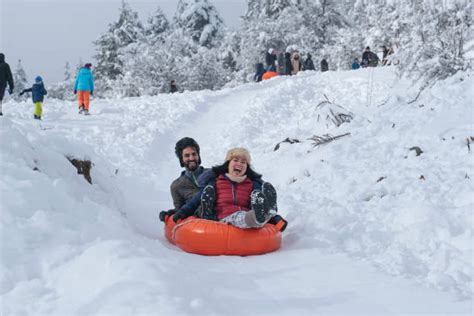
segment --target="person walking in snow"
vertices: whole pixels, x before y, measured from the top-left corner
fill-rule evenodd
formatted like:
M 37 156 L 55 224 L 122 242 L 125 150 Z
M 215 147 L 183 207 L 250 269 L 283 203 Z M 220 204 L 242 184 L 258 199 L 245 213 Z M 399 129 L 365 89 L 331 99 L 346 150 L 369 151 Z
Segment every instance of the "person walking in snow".
M 35 79 L 35 83 L 33 84 L 31 88 L 25 89 L 19 93 L 22 95 L 27 92 L 32 92 L 32 100 L 35 106 L 34 116 L 34 120 L 35 119 L 41 120 L 42 112 L 43 112 L 42 108 L 42 104 L 44 100 L 44 96 L 48 93 L 44 86 L 43 80 L 41 76 L 37 76 Z
M 165 221 L 166 217 L 172 215 L 183 206 L 192 199 L 195 194 L 199 192 L 199 187 L 198 178 L 206 169 L 201 166 L 200 147 L 194 139 L 189 137 L 184 137 L 177 142 L 175 146 L 175 153 L 179 160 L 180 166 L 184 168 L 179 177 L 173 181 L 170 187 L 170 190 L 173 202 L 174 208 L 167 211 L 160 212 L 160 220 Z
M 303 70 L 315 70 L 314 61 L 313 63 L 312 57 L 310 53 L 307 53 L 307 56 L 305 62 L 304 60 Z
M 266 53 L 265 58 L 266 65 L 266 69 L 267 71 L 273 68 L 275 72 L 277 68 L 276 69 L 277 52 L 274 48 L 270 48 Z
M 203 219 L 215 220 L 244 229 L 263 227 L 268 222 L 275 224 L 283 221 L 281 232 L 287 227 L 287 221 L 277 214 L 277 192 L 271 184 L 262 180 L 260 175 L 251 168 L 251 156 L 246 148 L 234 148 L 227 151 L 224 164 L 213 167 L 210 172 L 203 174 L 200 180 L 203 184 L 199 192 L 173 215 L 173 221 L 177 222 L 192 215 L 201 204 Z
M 292 55 L 291 61 L 292 65 L 292 74 L 296 75 L 298 72 L 302 70 L 302 65 L 300 56 L 298 52 L 294 52 Z
M 86 63 L 80 70 L 78 75 L 77 75 L 74 87 L 74 94 L 77 94 L 78 98 L 79 108 L 79 114 L 85 113 L 85 115 L 89 115 L 90 96 L 93 96 L 94 90 L 94 79 L 91 71 L 92 63 Z
M 326 59 L 322 59 L 320 64 L 321 70 L 321 72 L 325 72 L 329 70 L 328 67 L 328 61 L 327 63 Z
M 9 64 L 5 62 L 5 55 L 2 53 L 0 53 L 0 116 L 3 116 L 3 111 L 2 106 L 4 95 L 7 85 L 7 83 L 9 87 L 8 91 L 10 95 L 13 93 L 14 86 L 14 82 L 11 70 Z

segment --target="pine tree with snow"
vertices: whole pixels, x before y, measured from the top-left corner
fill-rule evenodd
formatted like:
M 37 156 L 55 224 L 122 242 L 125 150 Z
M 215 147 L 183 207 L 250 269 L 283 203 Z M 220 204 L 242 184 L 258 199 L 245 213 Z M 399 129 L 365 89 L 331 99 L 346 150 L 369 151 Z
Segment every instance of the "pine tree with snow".
M 28 99 L 28 95 L 25 94 L 21 96 L 18 94 L 21 92 L 25 89 L 29 87 L 29 86 L 26 73 L 21 62 L 21 59 L 19 59 L 14 72 L 13 74 L 13 78 L 15 85 L 15 93 L 11 97 L 17 101 L 24 101 Z
M 60 82 L 53 84 L 48 87 L 48 98 L 54 98 L 62 100 L 75 100 L 75 95 L 73 94 L 73 90 L 75 81 L 75 77 L 73 76 L 69 62 L 66 62 L 64 69 L 64 80 Z M 77 69 L 74 73 L 78 73 Z
M 119 15 L 118 21 L 115 22 L 109 25 L 109 30 L 100 36 L 98 40 L 94 42 L 98 53 L 95 57 L 97 61 L 97 65 L 95 67 L 95 73 L 98 79 L 104 79 L 113 80 L 122 74 L 122 68 L 123 62 L 121 61 L 120 50 L 132 43 L 136 42 L 144 36 L 144 29 L 138 18 L 138 14 L 132 10 L 128 3 L 123 0 Z
M 179 0 L 174 19 L 175 26 L 182 30 L 184 35 L 191 37 L 193 41 L 201 46 L 209 47 L 216 46 L 222 38 L 224 34 L 224 23 L 215 7 L 206 0 Z
M 165 32 L 169 31 L 170 27 L 170 23 L 163 12 L 159 6 L 154 13 L 148 19 L 147 24 L 145 27 L 145 33 L 147 37 L 152 43 L 158 40 L 158 39 L 162 40 Z
M 64 69 L 64 81 L 69 81 L 72 77 L 71 71 L 70 67 L 69 62 L 66 62 Z

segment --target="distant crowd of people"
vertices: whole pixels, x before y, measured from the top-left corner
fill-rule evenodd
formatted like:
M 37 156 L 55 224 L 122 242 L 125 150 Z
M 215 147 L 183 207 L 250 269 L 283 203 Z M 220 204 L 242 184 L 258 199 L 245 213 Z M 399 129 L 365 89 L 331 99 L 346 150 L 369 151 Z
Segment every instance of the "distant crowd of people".
M 316 70 L 311 54 L 307 53 L 304 62 L 298 50 L 292 51 L 288 48 L 285 53 L 281 52 L 280 53 L 274 48 L 270 48 L 265 54 L 265 64 L 261 63 L 255 64 L 256 72 L 253 79 L 258 82 L 264 80 L 277 76 L 286 75 L 284 76 L 295 75 L 301 71 L 312 70 Z M 358 58 L 354 58 L 351 67 L 353 70 L 367 67 L 374 67 L 378 66 L 380 60 L 377 54 L 371 51 L 367 46 L 362 55 L 361 61 L 360 63 Z M 388 61 L 388 56 L 393 54 L 393 49 L 386 46 L 381 46 L 383 55 L 381 65 L 391 65 Z M 324 72 L 329 70 L 329 65 L 327 60 L 324 57 L 320 62 L 320 70 Z
M 359 62 L 358 58 L 355 58 L 351 66 L 353 70 L 359 69 L 360 67 L 364 68 L 369 67 L 377 67 L 380 61 L 380 59 L 376 53 L 372 52 L 369 46 L 367 46 L 362 55 L 362 60 L 363 61 Z M 393 49 L 388 47 L 384 45 L 385 46 L 381 46 L 382 50 L 382 59 L 381 64 L 385 66 L 391 64 L 388 58 L 389 55 L 393 54 Z
M 254 78 L 257 82 L 281 75 L 289 76 L 294 75 L 301 71 L 314 71 L 316 68 L 311 54 L 307 52 L 304 60 L 297 50 L 288 49 L 284 52 L 279 52 L 274 48 L 270 48 L 265 54 L 265 64 L 261 63 L 256 63 L 256 72 Z M 73 91 L 77 96 L 79 110 L 79 114 L 89 115 L 90 103 L 90 97 L 94 95 L 94 78 L 91 70 L 92 64 L 87 62 L 79 71 L 76 77 Z M 9 64 L 5 62 L 5 55 L 0 52 L 0 116 L 3 116 L 3 111 L 2 104 L 5 92 L 8 85 L 8 92 L 12 95 L 14 88 L 14 81 Z M 41 76 L 36 76 L 35 81 L 31 88 L 25 89 L 19 93 L 22 95 L 28 92 L 32 92 L 32 100 L 35 106 L 34 118 L 40 120 L 42 116 L 42 105 L 44 97 L 47 93 Z M 355 70 L 360 68 L 371 67 L 378 67 L 380 60 L 378 55 L 370 50 L 368 46 L 363 52 L 360 63 L 357 57 L 352 62 L 351 69 Z M 383 45 L 381 65 L 390 65 L 389 56 L 394 52 L 392 48 Z M 329 63 L 324 57 L 320 62 L 320 70 L 324 72 L 329 70 Z M 175 80 L 171 80 L 169 90 L 171 94 L 179 91 Z
M 296 75 L 298 72 L 306 70 L 315 70 L 314 62 L 310 53 L 307 53 L 304 61 L 299 52 L 287 50 L 285 53 L 279 52 L 274 48 L 270 48 L 265 55 L 265 65 L 262 63 L 257 63 L 256 68 L 255 81 L 265 80 L 278 75 Z M 322 58 L 321 63 L 321 71 L 328 71 L 328 64 L 326 60 Z

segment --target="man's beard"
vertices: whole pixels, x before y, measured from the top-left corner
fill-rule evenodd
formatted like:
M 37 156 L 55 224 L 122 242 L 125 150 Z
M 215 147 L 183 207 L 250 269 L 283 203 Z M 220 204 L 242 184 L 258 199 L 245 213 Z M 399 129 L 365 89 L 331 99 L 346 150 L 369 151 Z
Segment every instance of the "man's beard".
M 190 171 L 195 171 L 199 166 L 198 161 L 187 161 L 189 162 L 185 163 L 185 168 Z

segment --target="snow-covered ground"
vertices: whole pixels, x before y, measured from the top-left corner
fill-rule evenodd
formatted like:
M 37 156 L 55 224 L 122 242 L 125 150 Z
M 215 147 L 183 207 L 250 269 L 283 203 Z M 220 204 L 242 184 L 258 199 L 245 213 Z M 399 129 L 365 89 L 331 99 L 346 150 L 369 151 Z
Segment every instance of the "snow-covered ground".
M 2 315 L 330 315 L 472 314 L 473 274 L 474 142 L 469 152 L 466 137 L 474 137 L 473 122 L 474 81 L 471 74 L 459 74 L 428 89 L 413 103 L 418 91 L 406 81 L 398 79 L 389 67 L 342 72 L 308 73 L 214 92 L 204 91 L 152 97 L 92 101 L 90 117 L 78 115 L 76 103 L 45 99 L 43 121 L 34 121 L 32 102 L 4 104 L 4 117 L 0 118 L 1 140 L 1 255 L 0 286 Z M 203 165 L 210 166 L 222 163 L 227 150 L 234 146 L 245 146 L 251 151 L 254 168 L 277 187 L 280 211 L 290 222 L 279 251 L 261 256 L 241 257 L 206 257 L 185 253 L 168 243 L 163 235 L 163 225 L 158 220 L 158 211 L 172 207 L 169 185 L 180 171 L 173 144 L 182 136 L 191 136 L 200 142 Z M 91 186 L 65 157 L 89 159 L 93 162 Z M 351 133 L 324 145 L 313 147 L 312 135 L 340 135 Z M 331 119 L 332 114 L 353 114 L 353 120 L 337 127 Z M 301 141 L 293 144 L 283 142 L 275 152 L 274 147 L 287 137 Z M 418 147 L 424 152 L 417 157 L 414 147 Z

